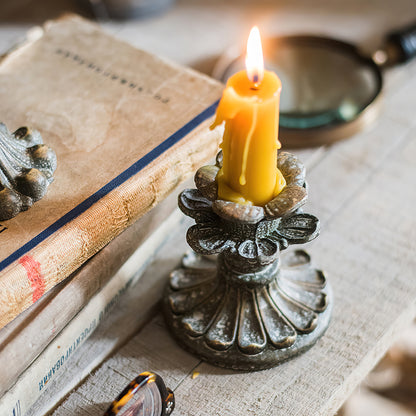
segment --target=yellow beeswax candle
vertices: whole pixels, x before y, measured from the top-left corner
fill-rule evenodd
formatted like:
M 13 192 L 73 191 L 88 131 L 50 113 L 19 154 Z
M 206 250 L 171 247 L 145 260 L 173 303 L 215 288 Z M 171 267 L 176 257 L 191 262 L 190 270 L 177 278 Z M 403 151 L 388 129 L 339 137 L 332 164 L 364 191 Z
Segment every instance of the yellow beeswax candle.
M 281 87 L 281 82 L 275 73 L 263 70 L 262 56 L 260 38 L 257 28 L 253 28 L 248 41 L 246 65 L 248 71 L 240 71 L 229 79 L 218 107 L 215 120 L 211 129 L 225 121 L 225 129 L 221 146 L 223 153 L 223 165 L 217 176 L 218 192 L 218 198 L 245 204 L 263 206 L 277 195 L 286 184 L 283 176 L 277 167 L 277 150 L 281 147 L 278 137 L 279 103 Z M 253 46 L 253 42 L 259 42 L 258 49 Z

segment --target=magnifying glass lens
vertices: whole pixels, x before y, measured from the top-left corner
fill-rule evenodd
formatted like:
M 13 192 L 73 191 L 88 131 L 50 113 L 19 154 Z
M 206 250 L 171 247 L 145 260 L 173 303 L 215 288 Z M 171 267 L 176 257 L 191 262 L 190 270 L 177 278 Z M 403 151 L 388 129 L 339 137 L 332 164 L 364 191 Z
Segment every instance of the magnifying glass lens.
M 266 68 L 277 73 L 281 80 L 283 86 L 280 105 L 280 126 L 284 128 L 297 129 L 307 129 L 352 121 L 373 101 L 379 92 L 381 85 L 381 81 L 378 68 L 371 60 L 360 55 L 354 47 L 339 41 L 311 36 L 294 36 L 290 37 L 273 39 L 265 42 Z M 243 59 L 239 58 L 230 65 L 224 75 L 224 80 L 239 70 L 244 68 Z

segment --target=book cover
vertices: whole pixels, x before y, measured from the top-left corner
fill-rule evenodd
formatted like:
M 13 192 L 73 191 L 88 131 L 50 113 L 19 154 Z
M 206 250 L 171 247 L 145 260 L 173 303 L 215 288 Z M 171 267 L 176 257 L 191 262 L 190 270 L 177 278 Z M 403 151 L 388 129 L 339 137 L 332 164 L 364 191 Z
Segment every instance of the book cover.
M 166 196 L 178 183 L 215 154 L 221 134 L 219 130 L 210 132 L 208 127 L 222 89 L 219 83 L 190 69 L 167 62 L 146 52 L 138 50 L 106 34 L 97 26 L 76 16 L 68 16 L 46 24 L 40 34 L 4 57 L 0 66 L 0 118 L 11 130 L 27 125 L 40 131 L 46 144 L 55 150 L 58 160 L 55 178 L 46 196 L 27 211 L 0 225 L 0 328 L 70 274 L 123 230 Z

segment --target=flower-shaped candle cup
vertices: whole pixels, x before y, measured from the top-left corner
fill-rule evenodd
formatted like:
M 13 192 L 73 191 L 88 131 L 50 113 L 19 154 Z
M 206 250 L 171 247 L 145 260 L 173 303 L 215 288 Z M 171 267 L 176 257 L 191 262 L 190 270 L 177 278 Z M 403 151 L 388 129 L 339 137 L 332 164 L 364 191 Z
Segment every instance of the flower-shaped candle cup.
M 187 240 L 194 252 L 184 256 L 183 267 L 173 272 L 164 299 L 164 309 L 168 324 L 179 343 L 194 354 L 215 365 L 240 370 L 258 370 L 272 367 L 311 347 L 324 332 L 329 324 L 331 309 L 331 291 L 323 273 L 311 267 L 309 255 L 300 249 L 280 259 L 280 252 L 290 245 L 309 242 L 319 234 L 319 220 L 312 215 L 303 213 L 300 208 L 307 200 L 307 190 L 305 182 L 305 170 L 301 162 L 291 153 L 280 152 L 277 163 L 286 181 L 286 186 L 279 195 L 263 207 L 245 205 L 217 199 L 217 187 L 215 179 L 222 162 L 221 152 L 217 155 L 216 166 L 205 166 L 199 169 L 195 176 L 196 189 L 184 190 L 179 197 L 179 206 L 185 214 L 195 219 L 196 224 L 188 229 Z

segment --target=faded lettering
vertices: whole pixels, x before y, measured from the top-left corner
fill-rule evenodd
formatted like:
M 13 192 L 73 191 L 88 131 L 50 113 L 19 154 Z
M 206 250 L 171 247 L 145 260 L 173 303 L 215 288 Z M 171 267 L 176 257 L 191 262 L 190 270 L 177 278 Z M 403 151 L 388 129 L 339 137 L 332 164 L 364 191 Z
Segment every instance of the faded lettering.
M 142 93 L 144 91 L 144 87 L 137 84 L 118 74 L 105 70 L 105 71 L 100 67 L 92 62 L 79 56 L 79 55 L 63 49 L 59 48 L 54 52 L 58 55 L 62 56 L 63 58 L 71 60 L 81 66 L 85 66 L 85 68 L 94 71 L 99 74 L 107 78 L 112 81 L 128 87 L 131 91 L 132 90 Z M 146 93 L 150 93 L 153 99 L 164 104 L 168 104 L 171 98 L 163 96 L 159 93 L 152 94 L 151 90 Z
M 38 383 L 39 391 L 41 391 L 56 373 L 63 367 L 66 362 L 74 352 L 90 334 L 96 327 L 98 322 L 94 318 L 90 323 L 88 327 L 85 327 L 79 335 L 70 346 L 69 346 L 64 354 L 60 356 L 54 364 L 40 380 Z

